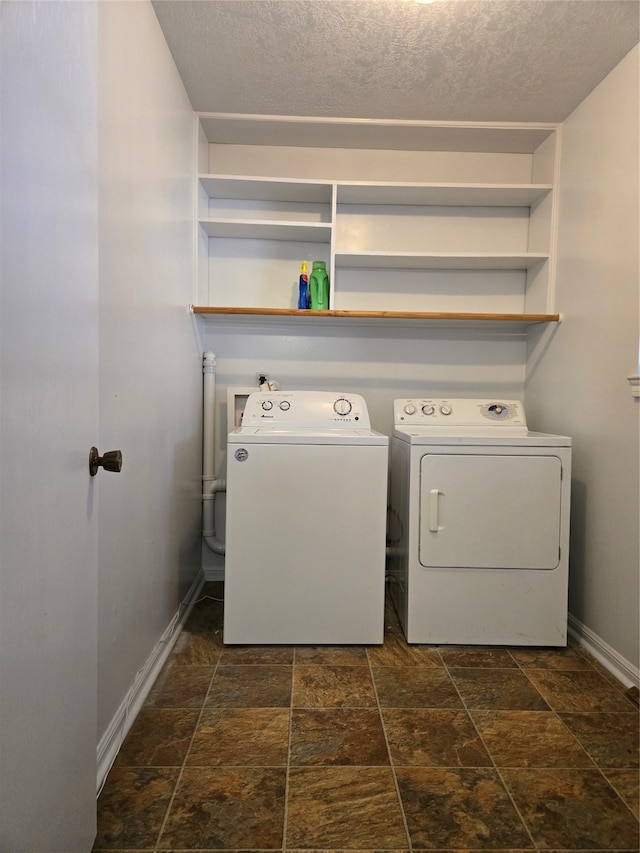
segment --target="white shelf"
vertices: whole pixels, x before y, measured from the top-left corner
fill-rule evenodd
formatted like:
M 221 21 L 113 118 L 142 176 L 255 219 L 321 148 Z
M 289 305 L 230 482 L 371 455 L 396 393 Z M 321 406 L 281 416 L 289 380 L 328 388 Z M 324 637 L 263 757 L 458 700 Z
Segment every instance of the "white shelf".
M 552 185 L 466 184 L 440 183 L 425 184 L 416 184 L 356 182 L 337 185 L 337 202 L 342 204 L 393 205 L 483 206 L 529 207 L 552 192 Z
M 208 142 L 222 144 L 304 147 L 321 148 L 325 147 L 398 150 L 403 151 L 431 151 L 533 153 L 551 136 L 556 128 L 556 124 L 421 121 L 403 120 L 382 120 L 324 117 L 272 116 L 229 113 L 199 113 L 200 123 Z
M 557 140 L 556 125 L 449 124 L 441 122 L 381 122 L 201 114 L 198 142 L 199 174 L 195 177 L 198 203 L 196 302 L 244 316 L 272 316 L 266 306 L 294 304 L 300 260 L 315 256 L 326 261 L 331 283 L 331 304 L 345 304 L 345 313 L 330 313 L 331 321 L 415 322 L 528 328 L 531 322 L 555 322 L 558 315 L 525 313 L 553 308 L 554 266 L 552 255 L 557 202 L 554 186 Z M 346 310 L 358 293 L 370 293 L 369 305 L 382 309 L 374 314 Z M 473 314 L 455 314 L 414 310 L 463 306 Z M 396 149 L 407 154 L 403 168 L 394 153 Z M 322 149 L 343 148 L 322 160 Z M 226 245 L 225 238 L 253 241 Z M 484 314 L 486 307 L 507 313 Z M 277 308 L 274 316 L 291 316 Z M 318 322 L 302 315 L 299 322 Z M 525 314 L 508 313 L 522 307 Z
M 549 184 L 402 183 L 395 182 L 335 182 L 338 204 L 476 206 L 529 207 L 551 192 L 553 187 Z M 330 204 L 333 184 L 319 181 L 304 181 L 293 179 L 271 179 L 252 177 L 231 177 L 220 175 L 199 175 L 199 181 L 209 198 L 230 199 L 261 200 L 285 202 L 305 202 Z
M 274 240 L 297 242 L 306 242 L 329 243 L 331 238 L 331 225 L 324 223 L 316 223 L 289 221 L 262 220 L 199 219 L 200 226 L 209 237 L 242 238 Z
M 253 177 L 233 177 L 218 175 L 199 175 L 199 182 L 210 198 L 289 202 L 331 203 L 333 184 L 317 181 L 302 181 L 295 179 L 272 179 Z
M 362 269 L 443 270 L 526 270 L 548 260 L 549 255 L 538 253 L 517 254 L 465 253 L 448 254 L 442 253 L 360 252 L 337 251 L 335 255 L 336 268 Z

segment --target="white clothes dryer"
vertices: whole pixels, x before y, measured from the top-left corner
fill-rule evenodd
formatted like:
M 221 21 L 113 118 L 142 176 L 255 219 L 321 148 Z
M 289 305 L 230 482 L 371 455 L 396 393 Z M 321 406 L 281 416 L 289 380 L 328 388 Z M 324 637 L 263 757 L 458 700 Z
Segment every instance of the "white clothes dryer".
M 569 525 L 571 471 L 571 438 L 528 431 L 522 403 L 511 401 L 424 398 L 394 401 L 394 431 L 391 444 L 390 484 L 389 561 L 391 594 L 408 643 L 564 646 L 567 640 Z
M 241 426 L 228 434 L 226 549 L 223 640 L 228 644 L 380 644 L 384 639 L 385 556 L 389 437 L 372 430 L 365 401 L 360 395 L 318 391 L 257 392 L 248 397 Z

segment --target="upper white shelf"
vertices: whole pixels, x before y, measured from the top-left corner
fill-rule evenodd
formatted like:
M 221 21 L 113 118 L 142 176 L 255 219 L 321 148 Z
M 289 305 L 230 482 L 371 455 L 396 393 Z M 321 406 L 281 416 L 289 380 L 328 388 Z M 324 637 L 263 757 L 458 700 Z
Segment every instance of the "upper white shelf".
M 337 251 L 335 255 L 336 267 L 358 269 L 408 269 L 419 270 L 423 269 L 460 270 L 525 270 L 549 259 L 547 254 L 537 253 L 514 254 L 508 253 L 499 254 L 487 253 L 426 253 Z
M 208 237 L 242 238 L 291 241 L 292 242 L 306 242 L 329 243 L 331 238 L 331 225 L 324 223 L 270 220 L 253 220 L 219 219 L 210 218 L 198 220 L 200 225 Z
M 231 177 L 219 175 L 200 175 L 199 180 L 202 187 L 210 198 L 229 199 L 240 199 L 260 201 L 299 202 L 330 204 L 332 196 L 332 184 L 320 181 L 305 181 L 285 178 L 279 179 L 273 179 L 253 177 Z
M 558 125 L 541 123 L 535 124 L 484 122 L 460 122 L 392 120 L 299 116 L 277 116 L 231 113 L 201 113 L 197 116 L 208 143 L 226 144 L 328 148 L 345 148 L 432 151 L 534 153 L 555 130 Z
M 529 328 L 531 323 L 558 322 L 558 315 L 529 313 L 553 305 L 555 264 L 551 263 L 558 196 L 554 190 L 559 141 L 556 124 L 437 122 L 197 113 L 198 221 L 196 232 L 197 272 L 194 291 L 199 313 L 241 317 L 302 316 L 301 323 L 323 322 L 322 318 L 273 306 L 290 304 L 297 267 L 294 259 L 316 254 L 306 243 L 320 249 L 331 278 L 333 305 L 345 304 L 345 310 L 327 312 L 324 322 L 363 322 L 479 324 L 484 328 Z M 490 314 L 394 311 L 390 307 L 456 307 L 524 308 L 523 314 Z M 348 310 L 356 292 L 372 292 L 371 304 L 381 308 L 374 314 Z M 259 282 L 248 272 L 256 260 L 264 261 Z M 214 238 L 250 238 L 245 244 L 203 239 L 204 234 Z
M 335 182 L 338 204 L 476 206 L 529 207 L 550 193 L 553 187 L 549 184 L 503 184 L 437 183 L 359 182 Z M 304 181 L 293 179 L 269 179 L 253 177 L 230 177 L 219 175 L 201 175 L 199 179 L 202 187 L 210 198 L 331 204 L 333 183 L 319 181 Z
M 552 191 L 552 185 L 510 184 L 406 183 L 362 183 L 337 184 L 337 202 L 347 204 L 361 204 L 467 206 L 490 206 L 529 207 Z

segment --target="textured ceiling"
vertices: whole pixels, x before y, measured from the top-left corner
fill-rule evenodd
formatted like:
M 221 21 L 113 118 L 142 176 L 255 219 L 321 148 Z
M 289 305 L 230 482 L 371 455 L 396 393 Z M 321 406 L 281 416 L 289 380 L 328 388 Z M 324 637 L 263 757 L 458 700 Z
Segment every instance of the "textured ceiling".
M 411 0 L 153 0 L 154 7 L 195 111 L 416 120 L 561 122 L 638 41 L 639 0 Z

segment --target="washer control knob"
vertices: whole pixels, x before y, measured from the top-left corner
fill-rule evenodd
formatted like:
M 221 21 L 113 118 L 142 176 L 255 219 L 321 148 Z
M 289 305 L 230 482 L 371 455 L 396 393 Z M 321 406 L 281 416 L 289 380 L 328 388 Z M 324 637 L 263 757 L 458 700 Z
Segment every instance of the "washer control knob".
M 427 404 L 422 406 L 422 413 L 428 416 L 433 415 L 435 411 L 435 408 L 433 404 Z
M 444 404 L 440 406 L 440 410 L 441 414 L 447 416 L 451 414 L 452 412 L 452 408 L 449 404 Z
M 266 411 L 270 411 L 273 407 L 273 402 L 270 400 L 264 400 L 261 405 L 263 410 Z
M 340 398 L 335 401 L 333 406 L 334 410 L 338 415 L 345 416 L 349 414 L 352 410 L 352 405 L 350 401 L 345 398 Z
M 410 403 L 406 405 L 405 404 L 404 411 L 406 414 L 411 415 L 415 414 L 416 410 L 415 406 Z
M 291 405 L 289 401 L 288 400 L 284 400 L 280 402 L 279 407 L 282 411 L 287 411 L 290 409 Z

